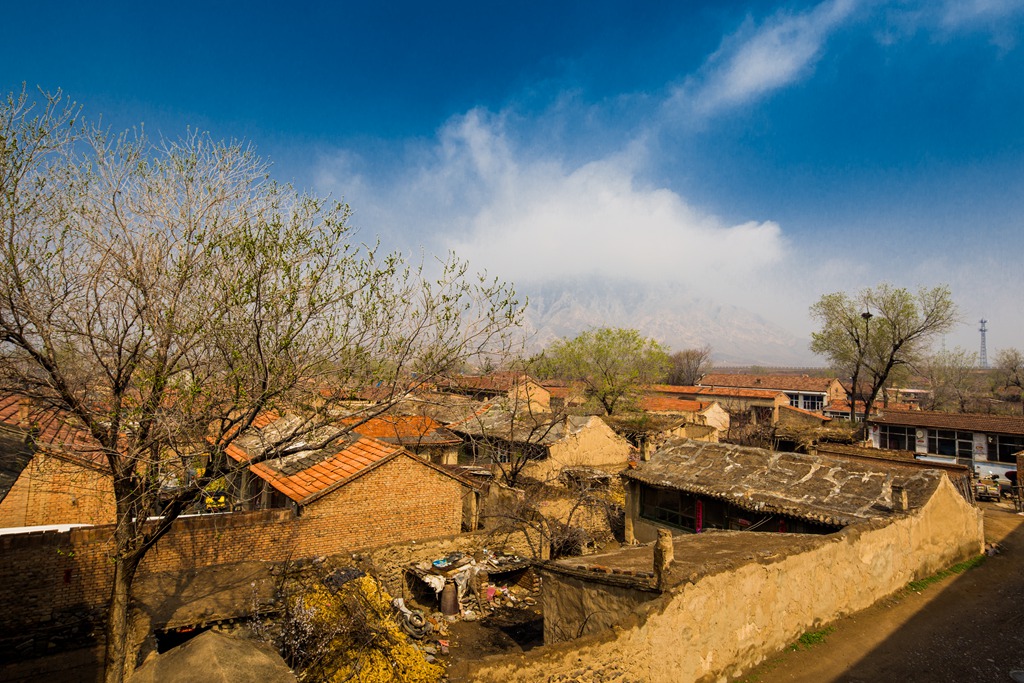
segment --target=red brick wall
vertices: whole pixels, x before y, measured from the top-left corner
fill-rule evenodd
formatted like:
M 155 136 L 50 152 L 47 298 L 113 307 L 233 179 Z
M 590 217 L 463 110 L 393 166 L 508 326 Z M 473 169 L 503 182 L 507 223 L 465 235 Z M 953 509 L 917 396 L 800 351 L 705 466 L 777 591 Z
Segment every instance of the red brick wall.
M 436 471 L 411 456 L 400 455 L 307 507 L 298 518 L 286 509 L 190 517 L 177 520 L 173 529 L 147 555 L 139 571 L 139 579 L 160 572 L 185 572 L 204 567 L 254 561 L 277 562 L 384 546 L 410 540 L 453 535 L 460 531 L 464 488 L 459 482 Z M 88 612 L 103 609 L 108 600 L 112 570 L 110 525 L 61 533 L 51 532 L 0 536 L 0 641 L 42 624 L 70 623 Z
M 23 471 L 6 496 L 0 503 L 0 527 L 13 527 L 75 523 L 90 524 L 109 524 L 114 522 L 114 507 L 113 491 L 110 477 L 100 472 L 42 453 L 37 453 Z

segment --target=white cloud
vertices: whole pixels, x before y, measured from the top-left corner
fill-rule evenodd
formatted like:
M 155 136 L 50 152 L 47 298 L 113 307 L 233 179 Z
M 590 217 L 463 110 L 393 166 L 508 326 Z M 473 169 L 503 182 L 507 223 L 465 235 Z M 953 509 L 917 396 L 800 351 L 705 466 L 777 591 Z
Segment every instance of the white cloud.
M 643 143 L 628 145 L 616 154 L 571 167 L 549 156 L 531 155 L 515 145 L 503 131 L 502 117 L 474 111 L 448 122 L 433 149 L 419 155 L 414 168 L 376 189 L 360 183 L 358 189 L 375 209 L 374 224 L 415 226 L 405 237 L 406 243 L 434 252 L 451 247 L 474 266 L 506 280 L 538 282 L 562 278 L 600 275 L 643 282 L 668 281 L 685 285 L 697 295 L 729 302 L 746 299 L 751 284 L 771 277 L 787 257 L 788 247 L 779 224 L 769 221 L 752 221 L 731 225 L 689 204 L 684 198 L 669 189 L 647 186 L 637 179 L 647 151 Z M 326 164 L 319 177 L 339 183 L 347 174 L 345 163 Z M 364 212 L 359 223 L 366 226 L 367 216 Z
M 686 112 L 698 117 L 707 117 L 723 109 L 744 104 L 790 84 L 807 75 L 815 64 L 829 35 L 851 15 L 856 6 L 855 0 L 829 0 L 806 12 L 797 14 L 779 13 L 756 27 L 750 19 L 735 33 L 724 40 L 720 48 L 710 56 L 698 74 L 687 80 L 666 103 L 671 110 Z

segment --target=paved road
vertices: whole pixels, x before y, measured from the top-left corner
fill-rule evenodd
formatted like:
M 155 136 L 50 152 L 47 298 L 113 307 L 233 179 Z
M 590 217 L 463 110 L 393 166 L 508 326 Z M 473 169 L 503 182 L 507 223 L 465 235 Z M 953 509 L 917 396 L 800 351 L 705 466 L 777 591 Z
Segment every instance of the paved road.
M 931 683 L 953 683 L 976 682 L 1011 683 L 1010 670 L 1024 670 L 1024 517 L 1013 513 L 1006 505 L 985 504 L 986 539 L 1001 545 L 1001 552 L 963 574 L 947 578 L 916 593 L 908 592 L 833 624 L 834 630 L 822 644 L 781 654 L 739 679 L 753 683 L 886 683 L 892 681 L 921 681 Z

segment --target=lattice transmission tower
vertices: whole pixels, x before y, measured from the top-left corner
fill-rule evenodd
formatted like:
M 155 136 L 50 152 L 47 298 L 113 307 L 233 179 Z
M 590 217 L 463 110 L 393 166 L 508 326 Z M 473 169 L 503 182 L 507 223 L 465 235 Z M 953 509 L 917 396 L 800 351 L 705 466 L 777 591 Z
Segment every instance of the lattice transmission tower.
M 987 320 L 981 318 L 980 323 L 981 327 L 979 328 L 980 336 L 980 352 L 979 357 L 980 367 L 983 369 L 988 369 L 988 365 L 986 344 Z

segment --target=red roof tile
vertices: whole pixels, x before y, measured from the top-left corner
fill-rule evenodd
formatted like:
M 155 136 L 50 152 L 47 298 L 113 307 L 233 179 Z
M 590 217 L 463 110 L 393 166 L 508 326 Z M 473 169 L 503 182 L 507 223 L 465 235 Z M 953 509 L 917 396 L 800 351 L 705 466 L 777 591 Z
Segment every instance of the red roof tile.
M 443 427 L 439 422 L 428 416 L 414 415 L 383 415 L 359 424 L 359 418 L 350 418 L 343 420 L 343 424 L 350 425 L 355 432 L 363 436 L 384 440 L 388 442 L 414 446 L 421 445 L 441 445 L 461 443 L 461 439 Z
M 682 397 L 695 396 L 720 397 L 755 398 L 773 400 L 783 393 L 777 390 L 755 389 L 742 389 L 723 387 L 656 385 L 650 385 L 645 389 L 649 392 L 678 395 Z
M 804 375 L 772 375 L 713 373 L 703 376 L 699 382 L 701 386 L 706 386 L 757 389 L 766 389 L 782 391 L 826 393 L 836 378 L 824 377 L 812 377 Z
M 640 402 L 640 407 L 644 410 L 650 412 L 676 412 L 697 413 L 708 407 L 711 403 L 694 400 L 690 400 L 678 398 L 671 398 L 659 396 L 644 396 Z
M 36 444 L 50 451 L 58 452 L 70 457 L 77 458 L 97 467 L 106 467 L 108 463 L 101 446 L 78 420 L 69 414 L 50 408 L 43 408 L 31 405 L 28 398 L 8 395 L 0 398 L 0 423 L 23 430 L 35 429 L 39 432 L 33 437 Z

